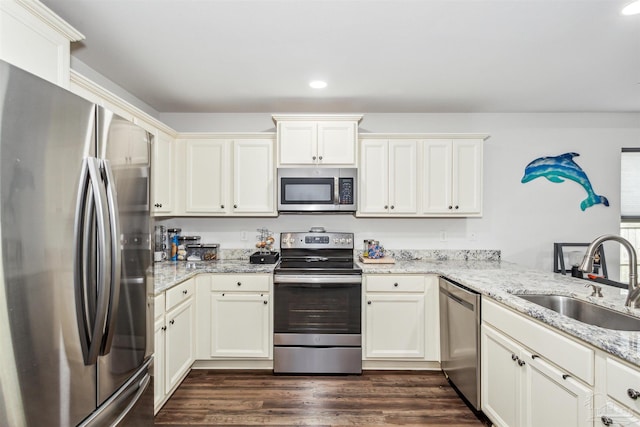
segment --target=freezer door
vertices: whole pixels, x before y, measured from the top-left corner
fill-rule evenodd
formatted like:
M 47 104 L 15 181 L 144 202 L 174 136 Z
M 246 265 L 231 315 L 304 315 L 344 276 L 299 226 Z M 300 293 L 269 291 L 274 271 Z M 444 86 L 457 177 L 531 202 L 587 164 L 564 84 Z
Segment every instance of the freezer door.
M 1 241 L 0 288 L 0 420 L 1 426 L 68 426 L 78 424 L 96 408 L 96 367 L 85 365 L 75 308 L 73 243 L 74 217 L 84 157 L 93 156 L 95 107 L 84 100 L 34 76 L 0 61 L 0 237 Z
M 98 405 L 102 405 L 128 381 L 150 357 L 153 352 L 152 336 L 148 333 L 153 311 L 151 281 L 146 278 L 151 262 L 151 230 L 148 204 L 149 184 L 148 180 L 150 143 L 149 135 L 143 129 L 104 109 L 99 109 L 97 117 L 98 152 L 102 157 L 109 187 L 108 192 L 115 202 L 117 212 L 114 216 L 118 223 L 119 234 L 116 258 L 120 261 L 116 269 L 119 279 L 113 283 L 118 286 L 117 300 L 111 301 L 104 344 L 98 363 Z M 144 209 L 143 200 L 147 201 Z

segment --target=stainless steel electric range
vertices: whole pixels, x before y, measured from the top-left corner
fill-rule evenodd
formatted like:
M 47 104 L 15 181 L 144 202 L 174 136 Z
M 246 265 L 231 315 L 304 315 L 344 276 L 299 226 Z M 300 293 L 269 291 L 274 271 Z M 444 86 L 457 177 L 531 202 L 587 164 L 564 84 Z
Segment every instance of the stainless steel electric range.
M 337 374 L 360 374 L 362 370 L 361 326 L 362 282 L 362 270 L 354 263 L 353 254 L 354 245 L 353 233 L 326 232 L 315 228 L 308 232 L 280 233 L 281 260 L 274 272 L 274 373 Z

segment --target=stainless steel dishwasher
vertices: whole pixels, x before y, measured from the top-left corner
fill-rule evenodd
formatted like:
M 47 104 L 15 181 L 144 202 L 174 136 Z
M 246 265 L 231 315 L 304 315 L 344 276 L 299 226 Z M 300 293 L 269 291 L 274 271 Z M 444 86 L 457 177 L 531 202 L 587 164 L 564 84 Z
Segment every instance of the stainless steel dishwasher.
M 443 371 L 451 383 L 476 410 L 480 410 L 480 294 L 473 291 L 461 285 L 441 277 L 439 282 L 440 320 L 441 329 L 440 333 L 441 365 Z

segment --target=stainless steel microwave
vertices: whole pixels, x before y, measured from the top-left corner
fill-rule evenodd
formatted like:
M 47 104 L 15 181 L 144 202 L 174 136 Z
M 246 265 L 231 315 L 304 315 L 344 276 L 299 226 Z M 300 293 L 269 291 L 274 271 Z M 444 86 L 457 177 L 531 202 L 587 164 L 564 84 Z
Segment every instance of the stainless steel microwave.
M 357 168 L 315 168 L 284 168 L 278 169 L 278 212 L 306 212 L 310 213 L 319 212 L 355 212 L 357 197 Z

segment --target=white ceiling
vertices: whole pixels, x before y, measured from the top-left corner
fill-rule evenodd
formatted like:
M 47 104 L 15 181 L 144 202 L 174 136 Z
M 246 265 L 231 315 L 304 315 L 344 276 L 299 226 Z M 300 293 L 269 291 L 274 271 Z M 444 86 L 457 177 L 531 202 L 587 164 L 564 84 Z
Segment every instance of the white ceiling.
M 86 40 L 73 47 L 72 55 L 160 112 L 382 112 L 640 112 L 640 15 L 624 16 L 619 12 L 629 0 L 42 0 L 45 4 L 86 36 Z M 307 85 L 311 79 L 325 79 L 329 85 L 325 90 L 313 90 Z

